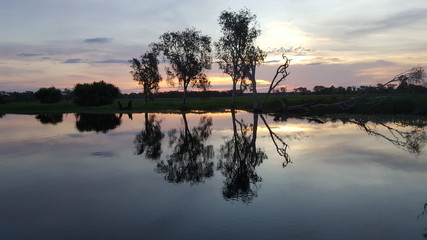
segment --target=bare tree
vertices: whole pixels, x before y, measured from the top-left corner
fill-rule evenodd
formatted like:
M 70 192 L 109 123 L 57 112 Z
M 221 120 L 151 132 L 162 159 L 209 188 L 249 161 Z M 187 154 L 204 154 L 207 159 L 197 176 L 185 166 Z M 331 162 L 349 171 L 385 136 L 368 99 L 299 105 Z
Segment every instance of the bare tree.
M 200 31 L 197 31 L 193 28 L 187 28 L 185 31 L 167 32 L 160 36 L 160 42 L 153 44 L 154 48 L 162 52 L 165 58 L 169 60 L 170 67 L 166 67 L 167 79 L 170 84 L 174 86 L 173 79 L 178 78 L 178 84 L 183 87 L 183 103 L 185 106 L 186 100 L 186 94 L 189 85 L 205 90 L 210 87 L 210 82 L 207 77 L 205 71 L 211 68 L 212 59 L 210 55 L 211 53 L 211 38 L 206 35 L 202 35 Z
M 285 62 L 277 68 L 276 73 L 271 82 L 269 88 L 268 92 L 263 101 L 259 107 L 259 109 L 263 109 L 262 108 L 269 96 L 272 91 L 283 81 L 284 81 L 289 74 L 288 68 L 289 68 L 290 63 L 290 59 L 288 59 L 283 53 L 282 58 L 283 58 Z
M 384 87 L 392 83 L 397 82 L 401 85 L 414 84 L 421 84 L 425 82 L 426 80 L 426 74 L 424 68 L 421 66 L 416 66 L 397 75 L 392 79 L 383 85 Z

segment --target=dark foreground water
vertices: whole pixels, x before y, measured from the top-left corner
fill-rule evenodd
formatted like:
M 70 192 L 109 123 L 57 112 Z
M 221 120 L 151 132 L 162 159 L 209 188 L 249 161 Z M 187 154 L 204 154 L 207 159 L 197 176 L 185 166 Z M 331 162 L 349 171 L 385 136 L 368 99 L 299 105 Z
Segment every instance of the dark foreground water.
M 418 120 L 382 121 L 368 121 L 364 119 L 288 119 L 240 112 L 236 113 L 185 114 L 91 115 L 5 115 L 0 120 L 0 239 L 238 239 L 426 239 L 427 215 L 427 158 L 423 148 L 426 142 L 426 121 Z

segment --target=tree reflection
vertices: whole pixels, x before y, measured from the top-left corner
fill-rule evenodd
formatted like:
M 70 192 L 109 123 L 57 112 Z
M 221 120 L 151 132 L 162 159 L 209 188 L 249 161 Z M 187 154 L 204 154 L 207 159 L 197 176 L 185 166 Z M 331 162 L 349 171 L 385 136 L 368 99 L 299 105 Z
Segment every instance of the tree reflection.
M 368 134 L 374 136 L 379 137 L 388 141 L 397 147 L 412 154 L 420 155 L 427 142 L 427 135 L 426 131 L 427 121 L 420 119 L 391 119 L 369 118 L 370 117 L 362 118 L 342 118 L 300 117 L 300 119 L 304 119 L 310 122 L 320 124 L 324 124 L 328 122 L 341 122 L 345 124 L 351 123 L 356 125 Z M 288 116 L 280 115 L 275 115 L 274 121 L 287 121 Z M 296 116 L 292 117 L 296 119 Z
M 255 168 L 260 165 L 267 156 L 260 148 L 257 148 L 256 143 L 258 123 L 258 114 L 253 114 L 253 124 L 248 124 L 241 120 L 240 121 L 236 119 L 236 115 L 233 109 L 231 113 L 232 117 L 233 135 L 231 139 L 227 140 L 224 145 L 221 145 L 219 153 L 220 153 L 217 169 L 221 171 L 225 178 L 223 190 L 223 197 L 227 200 L 240 200 L 246 203 L 250 203 L 255 196 L 256 198 L 259 187 L 257 183 L 262 181 L 262 178 L 256 173 Z
M 105 133 L 118 127 L 121 123 L 121 119 L 115 114 L 85 114 L 81 113 L 83 114 L 75 114 L 76 120 L 76 127 L 78 131 L 83 132 L 87 132 L 92 131 Z
M 169 145 L 172 150 L 171 154 L 166 157 L 168 158 L 157 163 L 156 171 L 165 175 L 164 178 L 169 182 L 177 183 L 188 182 L 192 184 L 203 182 L 205 179 L 213 176 L 213 163 L 212 159 L 214 155 L 213 146 L 205 144 L 212 132 L 212 117 L 201 116 L 198 126 L 191 129 L 189 128 L 186 113 L 182 114 L 184 129 L 179 130 L 175 129 L 169 131 Z
M 419 155 L 426 144 L 427 140 L 427 135 L 425 129 L 425 124 L 419 121 L 411 122 L 406 121 L 396 122 L 392 124 L 385 122 L 376 122 L 360 119 L 348 119 L 347 121 L 355 124 L 359 126 L 359 128 L 371 135 L 380 137 L 390 142 L 394 145 L 412 154 Z
M 269 132 L 269 134 L 274 145 L 278 154 L 284 158 L 284 160 L 282 163 L 282 167 L 286 167 L 291 161 L 289 154 L 288 155 L 287 151 L 289 147 L 287 143 L 280 137 L 275 133 L 272 130 L 263 115 L 260 115 L 261 118 L 267 128 Z
M 41 122 L 43 124 L 51 124 L 56 125 L 57 123 L 61 123 L 63 120 L 63 114 L 58 114 L 52 113 L 54 114 L 40 114 L 35 116 L 35 118 Z
M 417 219 L 421 219 L 420 218 L 427 215 L 427 203 L 425 203 L 424 206 L 424 208 L 422 212 L 417 217 Z M 424 231 L 424 233 L 422 235 L 424 239 L 427 239 L 427 232 Z
M 140 155 L 145 152 L 145 156 L 150 159 L 156 160 L 160 158 L 162 151 L 161 146 L 161 142 L 164 137 L 164 135 L 161 130 L 161 120 L 156 120 L 156 115 L 153 114 L 149 116 L 148 113 L 145 113 L 145 129 L 136 135 L 134 142 L 136 151 L 135 154 Z

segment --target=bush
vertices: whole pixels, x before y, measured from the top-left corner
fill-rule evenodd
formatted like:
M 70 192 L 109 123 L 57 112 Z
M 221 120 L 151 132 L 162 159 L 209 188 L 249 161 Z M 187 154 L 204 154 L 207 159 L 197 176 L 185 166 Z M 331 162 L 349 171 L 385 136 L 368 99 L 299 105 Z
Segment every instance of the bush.
M 6 101 L 7 96 L 5 94 L 1 93 L 0 94 L 0 104 L 4 104 L 7 103 L 7 99 Z
M 51 87 L 47 88 L 41 88 L 35 93 L 35 97 L 42 103 L 55 103 L 60 101 L 61 99 L 61 92 L 60 90 L 55 88 L 56 87 Z
M 103 81 L 95 82 L 91 84 L 77 84 L 74 88 L 74 100 L 76 104 L 84 106 L 94 106 L 105 105 L 113 103 L 115 99 L 119 96 L 120 92 L 119 88 L 111 84 L 106 83 Z

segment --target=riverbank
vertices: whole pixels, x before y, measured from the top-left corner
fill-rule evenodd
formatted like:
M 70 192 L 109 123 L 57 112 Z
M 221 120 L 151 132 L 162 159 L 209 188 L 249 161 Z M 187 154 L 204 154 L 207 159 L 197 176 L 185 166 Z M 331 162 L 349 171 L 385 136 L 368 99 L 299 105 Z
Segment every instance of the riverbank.
M 277 95 L 271 96 L 265 104 L 262 110 L 263 112 L 270 113 L 281 111 L 286 113 L 286 109 L 295 109 L 299 112 L 304 111 L 308 114 L 337 113 L 357 113 L 380 114 L 408 114 L 425 115 L 427 112 L 427 94 L 392 94 L 390 95 Z M 181 99 L 173 98 L 166 98 L 156 99 L 145 104 L 142 99 L 119 99 L 110 105 L 86 107 L 76 105 L 70 101 L 66 102 L 64 101 L 52 104 L 43 104 L 36 102 L 21 102 L 2 104 L 0 106 L 0 113 L 5 114 L 9 113 L 20 114 L 61 113 L 131 113 L 154 112 L 217 112 L 226 111 L 231 108 L 231 97 L 213 97 L 211 98 L 191 98 L 187 99 L 187 104 L 184 106 Z M 241 96 L 236 99 L 236 110 L 252 111 L 252 96 Z M 362 98 L 364 102 L 351 108 L 345 109 L 339 103 L 346 103 Z M 132 108 L 129 110 L 119 110 L 118 100 L 124 107 L 132 100 Z M 315 108 L 312 106 L 319 106 Z

